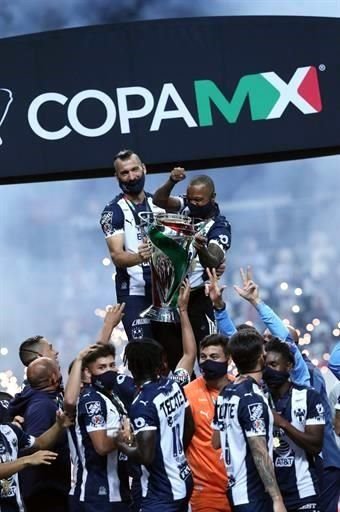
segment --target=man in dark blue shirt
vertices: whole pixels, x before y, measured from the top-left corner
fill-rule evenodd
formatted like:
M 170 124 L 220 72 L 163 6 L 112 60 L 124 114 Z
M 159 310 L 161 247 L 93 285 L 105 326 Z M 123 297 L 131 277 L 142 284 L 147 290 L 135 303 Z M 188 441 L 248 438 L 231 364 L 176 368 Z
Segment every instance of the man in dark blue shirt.
M 12 416 L 19 415 L 24 417 L 24 428 L 27 433 L 34 436 L 39 436 L 54 424 L 56 413 L 60 406 L 60 389 L 61 375 L 59 366 L 54 359 L 46 357 L 39 357 L 29 364 L 27 372 L 28 384 L 21 393 L 17 394 L 10 405 L 10 412 Z M 20 476 L 22 492 L 27 512 L 35 512 L 41 507 L 50 512 L 66 512 L 68 508 L 68 492 L 70 487 L 71 473 L 69 452 L 66 431 L 61 437 L 55 447 L 58 457 L 49 467 L 37 467 L 25 469 Z

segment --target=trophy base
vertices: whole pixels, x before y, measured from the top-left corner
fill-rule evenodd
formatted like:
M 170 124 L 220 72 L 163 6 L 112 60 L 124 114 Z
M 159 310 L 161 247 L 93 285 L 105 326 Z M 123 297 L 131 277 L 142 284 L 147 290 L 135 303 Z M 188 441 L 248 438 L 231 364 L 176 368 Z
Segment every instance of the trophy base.
M 140 318 L 148 318 L 154 321 L 166 323 L 180 323 L 180 316 L 177 308 L 168 306 L 169 307 L 157 307 L 152 305 L 139 314 Z

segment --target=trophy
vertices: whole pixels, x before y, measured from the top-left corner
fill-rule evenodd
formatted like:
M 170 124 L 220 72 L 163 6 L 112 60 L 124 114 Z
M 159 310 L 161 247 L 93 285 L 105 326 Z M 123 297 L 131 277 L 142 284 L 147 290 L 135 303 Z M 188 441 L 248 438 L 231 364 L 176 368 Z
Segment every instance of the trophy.
M 145 233 L 151 242 L 153 247 L 151 262 L 152 298 L 153 304 L 140 314 L 141 318 L 149 318 L 154 321 L 165 322 L 179 322 L 180 320 L 177 308 L 178 291 L 186 275 L 195 252 L 192 246 L 192 242 L 196 231 L 193 218 L 179 214 L 161 213 L 141 212 L 139 215 L 142 220 L 142 225 Z

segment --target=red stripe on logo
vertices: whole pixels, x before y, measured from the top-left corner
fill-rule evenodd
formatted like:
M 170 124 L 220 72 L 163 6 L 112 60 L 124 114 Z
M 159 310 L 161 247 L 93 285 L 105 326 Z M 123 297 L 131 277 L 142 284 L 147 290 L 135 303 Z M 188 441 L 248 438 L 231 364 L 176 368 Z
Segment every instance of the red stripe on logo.
M 322 104 L 319 86 L 317 71 L 315 67 L 311 66 L 304 79 L 300 85 L 298 89 L 298 93 L 318 112 L 322 111 Z

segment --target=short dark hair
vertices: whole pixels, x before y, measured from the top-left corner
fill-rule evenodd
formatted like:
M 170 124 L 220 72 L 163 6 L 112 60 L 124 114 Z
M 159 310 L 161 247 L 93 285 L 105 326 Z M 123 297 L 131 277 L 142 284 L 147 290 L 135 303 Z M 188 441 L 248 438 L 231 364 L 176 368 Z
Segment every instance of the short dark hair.
M 205 175 L 200 175 L 195 177 L 190 181 L 189 186 L 201 185 L 205 185 L 209 190 L 212 196 L 215 195 L 215 186 L 213 181 L 209 176 Z
M 229 352 L 240 374 L 249 373 L 255 369 L 259 358 L 263 352 L 263 347 L 264 341 L 262 336 L 257 331 L 252 328 L 248 329 L 243 329 L 232 335 L 229 341 Z
M 252 330 L 260 334 L 257 329 L 253 326 L 250 325 L 246 323 L 242 323 L 242 324 L 237 325 L 237 331 L 246 330 L 244 329 Z
M 30 363 L 38 357 L 40 357 L 39 350 L 39 346 L 41 339 L 44 339 L 44 336 L 40 335 L 36 335 L 28 338 L 22 342 L 19 348 L 19 357 L 23 365 L 27 367 Z
M 111 343 L 108 344 L 100 346 L 86 356 L 85 356 L 83 360 L 82 369 L 86 368 L 87 367 L 101 357 L 107 357 L 111 355 L 115 358 L 116 354 L 115 346 Z
M 115 165 L 117 160 L 121 160 L 124 161 L 129 159 L 133 156 L 136 156 L 140 161 L 142 163 L 140 158 L 133 150 L 129 149 L 123 149 L 116 154 L 113 159 L 113 164 L 115 172 L 116 172 L 116 170 Z
M 229 357 L 229 351 L 228 346 L 229 338 L 221 334 L 212 334 L 204 337 L 200 342 L 200 349 L 203 349 L 210 346 L 221 346 L 226 357 Z
M 265 349 L 266 353 L 270 352 L 274 352 L 280 354 L 286 362 L 291 364 L 294 365 L 295 360 L 293 355 L 289 348 L 288 344 L 276 337 L 271 337 L 270 341 L 266 342 Z
M 163 366 L 163 360 L 162 360 L 164 352 L 162 345 L 155 340 L 148 338 L 144 338 L 134 341 L 130 341 L 125 348 L 124 361 L 125 365 L 127 363 L 128 367 L 136 381 L 141 381 L 146 378 L 150 378 L 152 380 L 156 380 Z

